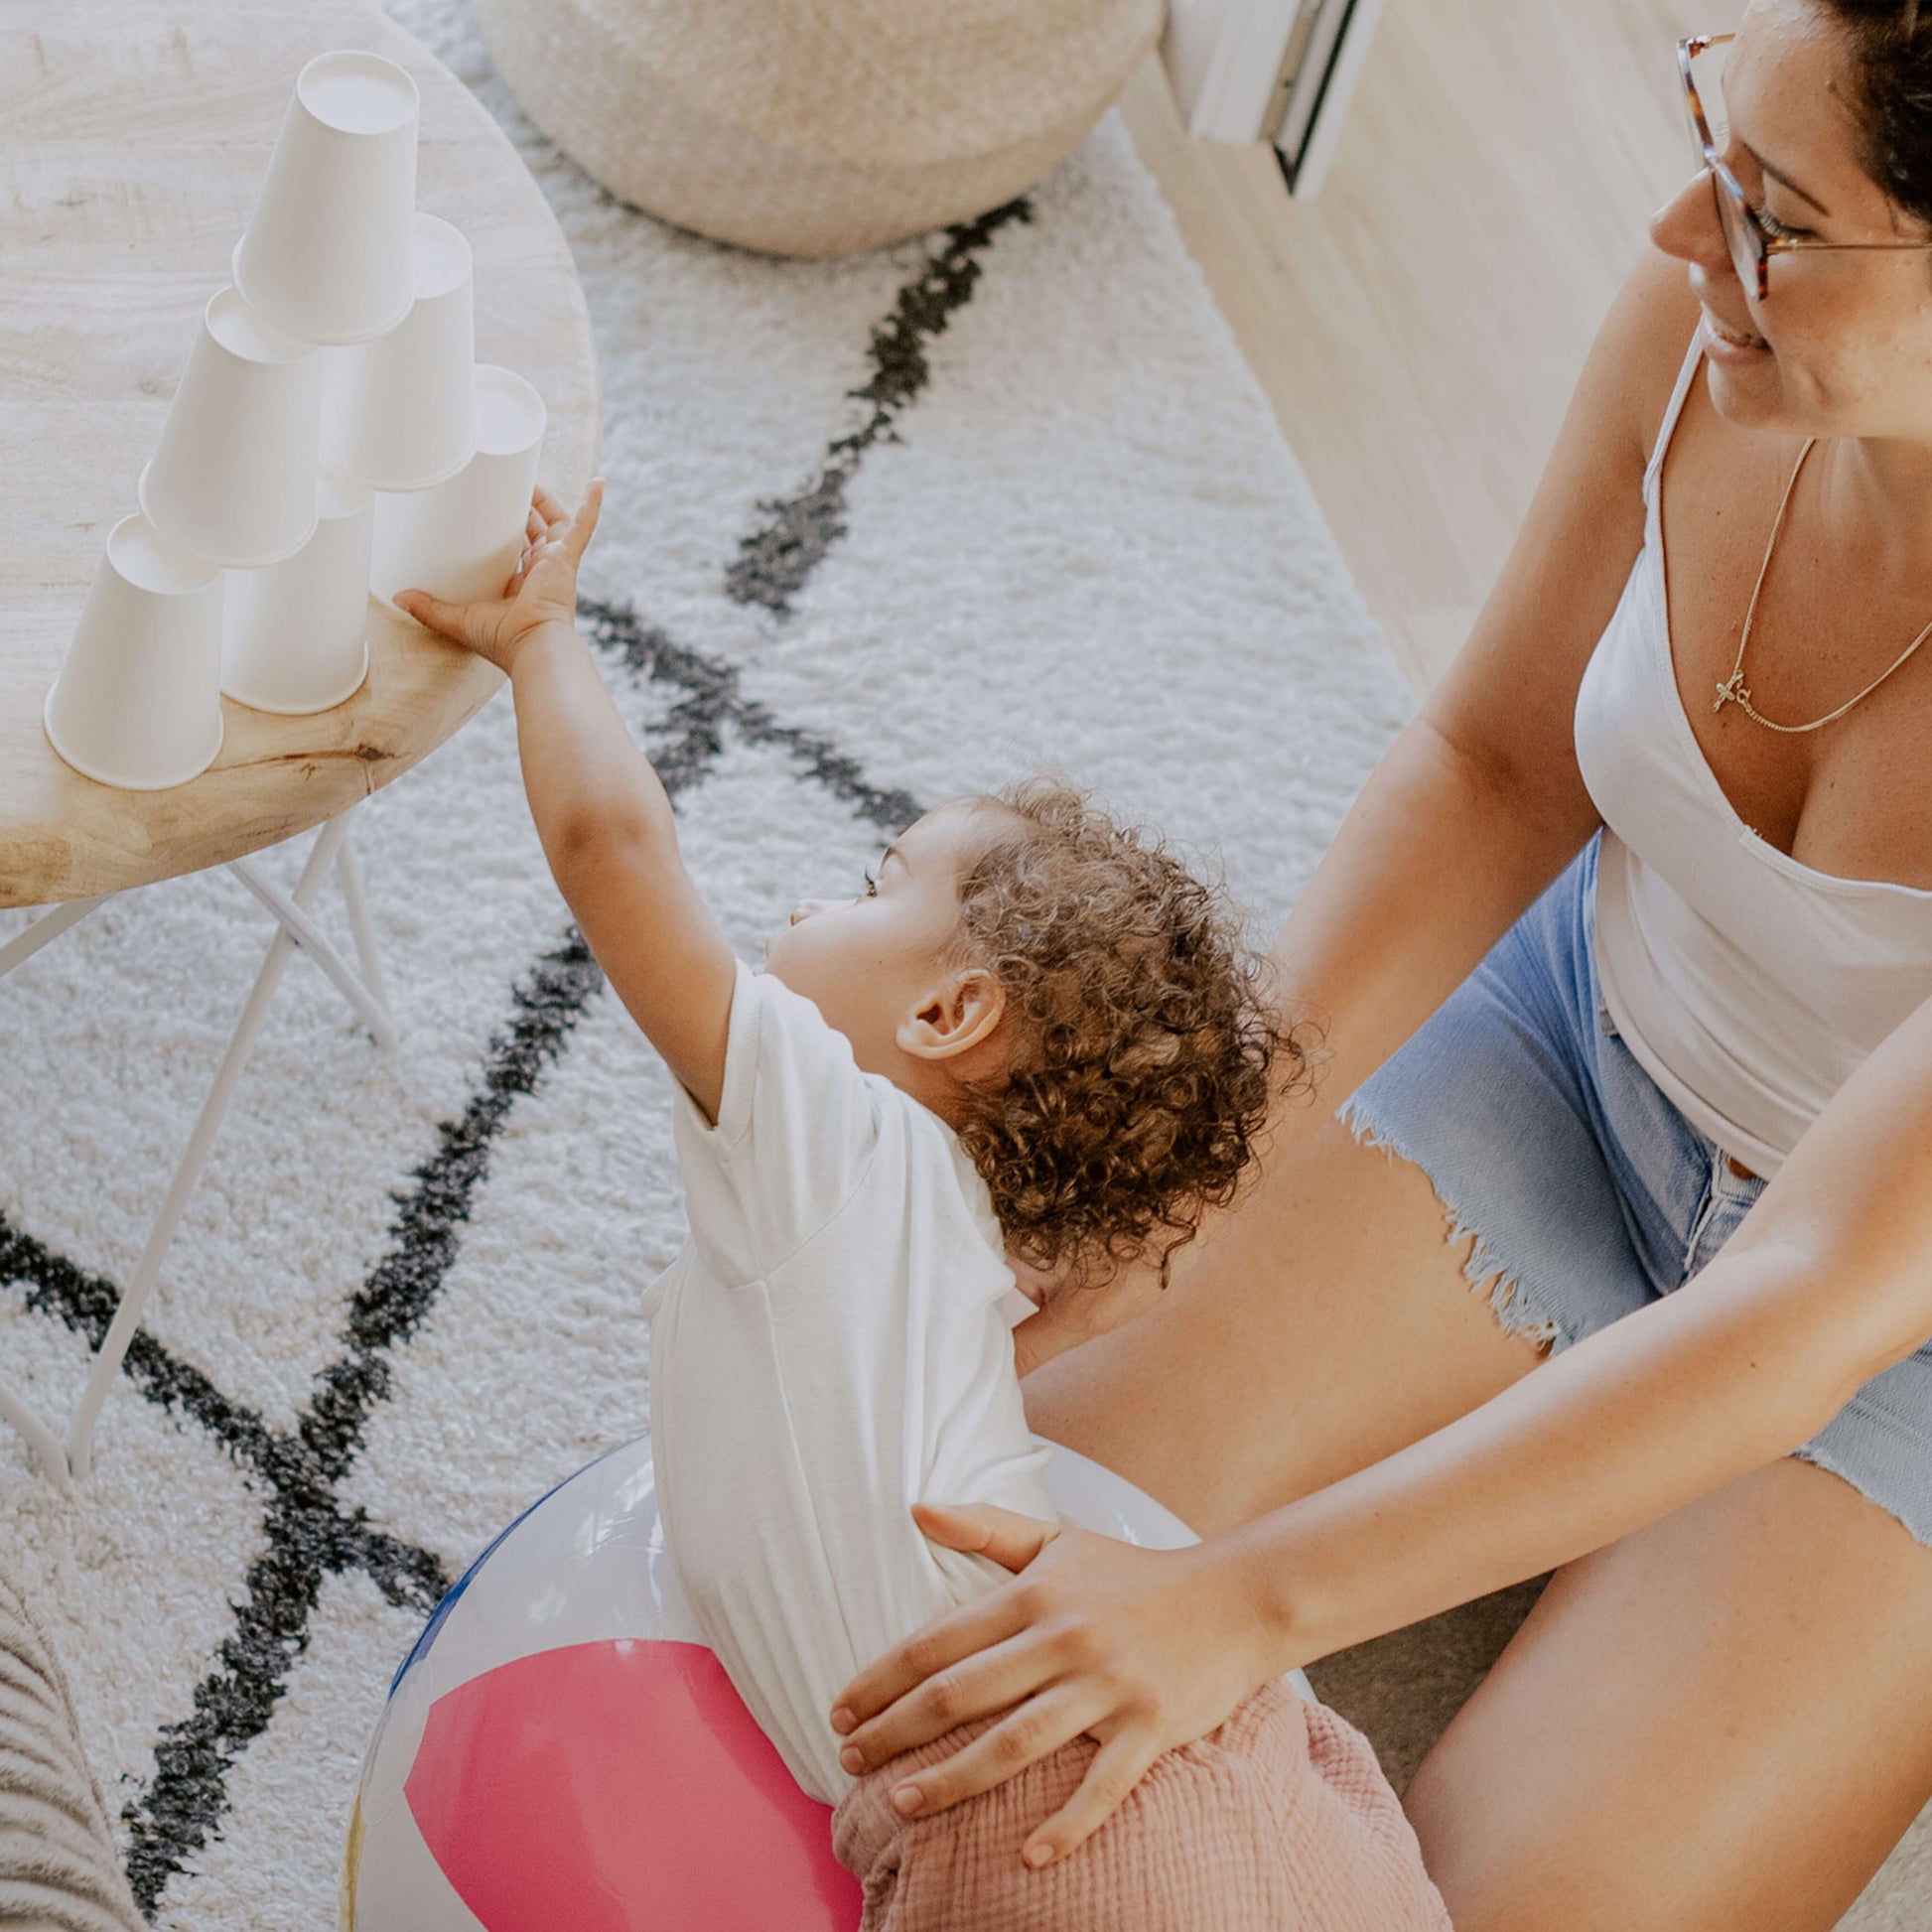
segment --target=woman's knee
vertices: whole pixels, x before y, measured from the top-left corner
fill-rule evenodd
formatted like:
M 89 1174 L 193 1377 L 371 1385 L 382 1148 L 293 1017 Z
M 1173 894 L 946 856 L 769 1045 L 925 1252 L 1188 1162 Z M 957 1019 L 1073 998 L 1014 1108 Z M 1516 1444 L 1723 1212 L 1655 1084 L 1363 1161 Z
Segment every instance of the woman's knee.
M 1932 1554 L 1846 1482 L 1786 1457 L 1561 1571 L 1484 1684 L 1420 1768 L 1404 1802 L 1458 1932 L 1507 1932 L 1562 1924 L 1568 1932 L 1823 1932 L 1836 1925 L 1932 1792 Z

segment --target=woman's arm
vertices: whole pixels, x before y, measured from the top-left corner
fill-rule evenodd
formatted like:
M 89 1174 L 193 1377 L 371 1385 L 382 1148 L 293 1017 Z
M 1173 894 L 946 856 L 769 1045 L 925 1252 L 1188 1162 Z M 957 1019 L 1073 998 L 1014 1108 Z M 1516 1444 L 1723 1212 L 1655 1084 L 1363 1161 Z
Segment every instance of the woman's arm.
M 1599 822 L 1576 764 L 1573 714 L 1584 669 L 1617 602 L 1643 538 L 1641 481 L 1649 450 L 1696 324 L 1681 265 L 1648 250 L 1604 320 L 1518 539 L 1466 644 L 1368 781 L 1275 942 L 1286 1019 L 1314 1018 L 1324 1029 L 1318 1107 L 1286 1109 L 1270 1148 L 1277 1162 L 1415 1032 L 1583 846 Z
M 1084 1730 L 1103 1741 L 1080 1790 L 1028 1843 L 1059 1857 L 1100 1825 L 1160 1752 L 1206 1732 L 1250 1690 L 1282 1672 L 1579 1558 L 1790 1451 L 1823 1428 L 1862 1385 L 1932 1338 L 1932 1001 L 1873 1052 L 1824 1111 L 1723 1252 L 1686 1287 L 1607 1327 L 1458 1421 L 1372 1466 L 1191 1551 L 1150 1552 L 981 1508 L 925 1514 L 926 1532 L 950 1547 L 983 1550 L 1026 1574 L 1016 1583 L 934 1623 L 855 1680 L 842 1697 L 865 1764 L 875 1764 L 959 1723 L 1028 1700 L 969 1746 L 918 1776 L 919 1812 L 958 1802 Z
M 1599 823 L 1575 759 L 1574 713 L 1583 672 L 1622 591 L 1643 536 L 1642 472 L 1697 322 L 1680 264 L 1648 250 L 1605 317 L 1520 535 L 1467 642 L 1415 718 L 1378 763 L 1278 936 L 1274 948 L 1283 1021 L 1318 1027 L 1313 1103 L 1305 1088 L 1277 1106 L 1254 1175 L 1232 1208 L 1210 1217 L 1179 1267 L 1203 1266 L 1217 1225 L 1426 1021 L 1581 848 Z M 1104 1295 L 1042 1296 L 1042 1311 L 1016 1331 L 1023 1373 L 1143 1311 L 1162 1291 L 1155 1268 L 1125 1269 Z

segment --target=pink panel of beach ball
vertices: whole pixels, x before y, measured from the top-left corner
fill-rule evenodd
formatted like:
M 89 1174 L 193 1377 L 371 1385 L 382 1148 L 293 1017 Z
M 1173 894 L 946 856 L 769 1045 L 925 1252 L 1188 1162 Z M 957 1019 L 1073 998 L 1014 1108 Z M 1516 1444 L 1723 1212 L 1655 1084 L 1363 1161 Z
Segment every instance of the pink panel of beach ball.
M 639 1639 L 587 1643 L 531 1654 L 471 1680 L 436 1702 L 404 1789 L 410 1811 L 438 1866 L 490 1932 L 853 1932 L 863 1911 L 860 1887 L 831 1853 L 830 1810 L 801 1792 L 708 1648 L 692 1643 Z

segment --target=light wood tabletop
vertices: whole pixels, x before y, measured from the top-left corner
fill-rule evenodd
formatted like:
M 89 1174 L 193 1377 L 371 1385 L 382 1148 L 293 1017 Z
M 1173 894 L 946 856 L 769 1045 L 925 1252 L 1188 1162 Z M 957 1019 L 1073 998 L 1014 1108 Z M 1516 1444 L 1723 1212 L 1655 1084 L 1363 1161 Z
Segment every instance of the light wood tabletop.
M 409 767 L 472 718 L 502 682 L 497 671 L 372 601 L 369 679 L 348 703 L 311 718 L 274 717 L 223 699 L 226 739 L 215 764 L 190 783 L 155 793 L 108 788 L 74 773 L 48 746 L 40 718 L 110 527 L 134 508 L 135 481 L 157 438 L 208 295 L 228 278 L 228 257 L 247 219 L 299 69 L 317 53 L 343 46 L 378 51 L 410 70 L 422 92 L 418 206 L 461 227 L 475 248 L 478 355 L 527 376 L 549 407 L 541 477 L 570 501 L 594 473 L 600 396 L 589 317 L 567 245 L 538 187 L 493 119 L 453 75 L 373 6 L 90 0 L 82 7 L 0 0 L 0 468 L 8 501 L 0 522 L 0 906 L 51 903 L 103 894 L 225 862 L 331 818 Z

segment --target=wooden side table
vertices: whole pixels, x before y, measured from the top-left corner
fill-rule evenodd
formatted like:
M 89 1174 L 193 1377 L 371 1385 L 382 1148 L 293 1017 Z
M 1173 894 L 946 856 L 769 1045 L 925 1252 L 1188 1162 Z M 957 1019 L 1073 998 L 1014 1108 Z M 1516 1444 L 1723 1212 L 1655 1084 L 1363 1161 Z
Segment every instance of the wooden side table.
M 128 511 L 208 294 L 224 281 L 299 69 L 329 47 L 372 49 L 406 67 L 422 90 L 419 206 L 458 224 L 475 249 L 479 359 L 506 364 L 531 379 L 549 406 L 542 474 L 567 500 L 585 486 L 597 458 L 599 393 L 589 319 L 567 245 L 538 188 L 487 111 L 429 53 L 364 0 L 315 13 L 287 2 L 170 8 L 159 0 L 97 0 L 68 10 L 0 1 L 0 473 L 13 481 L 0 541 L 0 905 L 52 907 L 0 951 L 4 977 L 112 896 L 221 863 L 231 867 L 278 921 L 256 982 L 65 1440 L 1 1384 L 0 1409 L 52 1474 L 86 1474 L 94 1422 L 134 1332 L 291 951 L 308 950 L 384 1044 L 394 1038 L 347 829 L 353 806 L 435 749 L 478 712 L 502 681 L 495 669 L 371 601 L 369 678 L 348 703 L 313 718 L 282 718 L 223 701 L 226 737 L 216 764 L 187 785 L 148 794 L 106 788 L 71 771 L 45 741 L 40 715 L 111 525 Z M 247 863 L 249 854 L 321 825 L 296 891 L 284 896 Z M 316 928 L 308 910 L 333 869 L 346 897 L 358 959 L 352 968 Z

